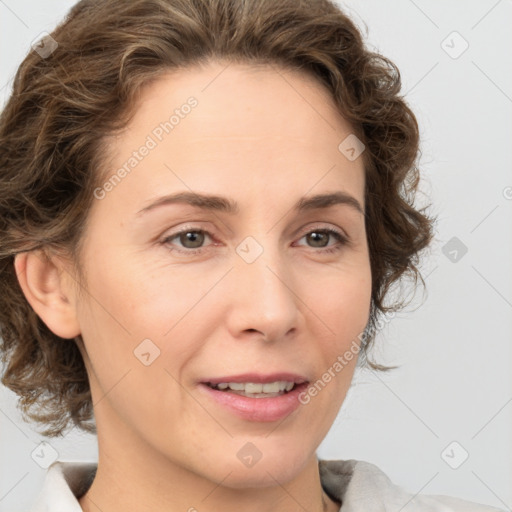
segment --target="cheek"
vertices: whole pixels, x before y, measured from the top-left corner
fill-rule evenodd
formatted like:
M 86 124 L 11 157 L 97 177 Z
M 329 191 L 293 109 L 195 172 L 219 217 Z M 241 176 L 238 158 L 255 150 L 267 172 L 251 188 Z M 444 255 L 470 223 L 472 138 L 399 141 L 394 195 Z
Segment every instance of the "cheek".
M 195 334 L 202 318 L 197 316 L 194 306 L 206 291 L 186 284 L 182 274 L 168 271 L 160 276 L 156 272 L 144 274 L 144 266 L 138 270 L 123 268 L 121 262 L 106 272 L 101 269 L 90 272 L 85 302 L 81 304 L 80 320 L 91 376 L 91 388 L 96 388 L 95 397 L 103 397 L 96 408 L 97 417 L 114 418 L 111 411 L 115 409 L 126 423 L 143 427 L 144 422 L 160 418 L 163 424 L 169 424 L 172 418 L 182 414 L 181 368 L 197 353 L 201 337 Z M 202 310 L 203 317 L 207 311 Z
M 362 335 L 368 323 L 371 300 L 371 271 L 368 263 L 353 267 L 349 271 L 337 272 L 324 279 L 322 288 L 308 286 L 310 291 L 308 301 L 312 304 L 310 318 L 321 319 L 316 321 L 317 329 L 315 338 L 318 342 L 317 351 L 319 363 L 317 377 L 320 381 L 310 396 L 306 396 L 304 400 L 317 400 L 325 412 L 325 423 L 333 421 L 351 383 L 359 354 Z
M 109 388 L 129 370 L 140 370 L 148 359 L 152 361 L 151 368 L 159 368 L 160 373 L 167 369 L 179 380 L 181 368 L 199 352 L 215 321 L 219 321 L 218 306 L 220 302 L 212 301 L 208 293 L 219 279 L 216 271 L 204 272 L 183 271 L 168 266 L 158 269 L 142 264 L 136 267 L 127 260 L 119 259 L 107 269 L 101 266 L 89 272 L 85 302 L 81 307 L 80 321 L 84 340 L 89 358 L 103 389 Z M 152 378 L 148 370 L 146 377 Z
M 358 333 L 364 329 L 368 321 L 371 299 L 371 287 L 372 283 L 369 263 L 334 271 L 326 275 L 321 279 L 312 279 L 313 275 L 304 283 L 305 289 L 312 307 L 312 314 L 317 313 L 320 319 L 325 319 L 326 325 L 335 338 L 344 338 L 349 334 Z M 313 287 L 311 282 L 317 282 Z
M 161 337 L 170 330 L 177 321 L 186 316 L 187 312 L 197 304 L 215 282 L 213 276 L 199 272 L 193 273 L 181 270 L 177 267 L 165 267 L 158 269 L 142 262 L 138 265 L 120 258 L 109 269 L 101 268 L 91 272 L 88 284 L 88 295 L 86 299 L 90 304 L 91 314 L 100 318 L 105 328 L 111 327 L 130 335 L 134 339 L 151 336 Z

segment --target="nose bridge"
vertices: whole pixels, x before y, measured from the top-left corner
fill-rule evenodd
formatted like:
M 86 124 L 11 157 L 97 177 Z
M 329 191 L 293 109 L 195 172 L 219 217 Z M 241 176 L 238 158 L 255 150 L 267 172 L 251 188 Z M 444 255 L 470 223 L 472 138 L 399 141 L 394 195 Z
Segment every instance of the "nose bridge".
M 272 242 L 272 236 L 268 236 L 261 242 L 252 237 L 247 237 L 236 248 L 236 259 L 234 275 L 236 282 L 234 286 L 233 300 L 237 329 L 241 330 L 254 329 L 260 331 L 270 340 L 284 336 L 290 329 L 296 327 L 297 315 L 297 299 L 293 292 L 292 274 L 276 242 Z

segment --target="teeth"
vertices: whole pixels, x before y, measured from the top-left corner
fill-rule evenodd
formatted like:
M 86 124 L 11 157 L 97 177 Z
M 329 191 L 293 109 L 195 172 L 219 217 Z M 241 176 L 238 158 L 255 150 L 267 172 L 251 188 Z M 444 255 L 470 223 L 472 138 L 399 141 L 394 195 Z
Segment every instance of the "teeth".
M 263 384 L 259 383 L 229 383 L 225 382 L 212 386 L 220 390 L 232 389 L 230 390 L 251 394 L 257 394 L 266 393 L 270 394 L 281 393 L 285 391 L 287 392 L 291 391 L 294 386 L 294 382 L 282 381 L 277 381 Z
M 262 387 L 262 391 L 266 393 L 274 393 L 285 390 L 280 388 L 280 384 L 282 383 L 278 382 L 274 382 L 272 383 L 266 383 L 261 386 Z
M 243 387 L 245 392 L 254 394 L 257 393 L 262 393 L 263 389 L 263 384 L 253 383 L 246 383 Z

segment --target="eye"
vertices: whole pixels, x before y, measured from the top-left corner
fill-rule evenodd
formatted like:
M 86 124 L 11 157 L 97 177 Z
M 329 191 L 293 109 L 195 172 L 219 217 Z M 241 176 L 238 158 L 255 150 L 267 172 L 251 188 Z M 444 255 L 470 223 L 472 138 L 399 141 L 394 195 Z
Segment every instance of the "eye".
M 329 228 L 324 228 L 322 229 L 315 229 L 305 234 L 301 239 L 305 238 L 310 243 L 309 247 L 324 249 L 319 252 L 330 253 L 339 250 L 344 246 L 348 244 L 348 238 L 342 233 L 336 230 Z M 329 241 L 334 238 L 338 243 L 329 246 Z
M 180 253 L 191 255 L 203 252 L 208 246 L 203 245 L 207 239 L 213 239 L 211 234 L 207 231 L 200 229 L 185 228 L 164 238 L 161 243 L 166 246 L 171 250 Z M 302 236 L 300 240 L 306 239 L 309 247 L 318 249 L 322 253 L 331 253 L 339 250 L 350 242 L 343 233 L 331 228 L 321 228 L 312 230 Z M 328 245 L 329 243 L 333 238 L 337 243 Z
M 199 229 L 184 229 L 167 237 L 162 240 L 162 244 L 176 246 L 179 248 L 171 247 L 171 250 L 175 250 L 179 252 L 190 254 L 194 254 L 202 251 L 204 242 L 207 238 L 211 239 L 211 235 L 207 231 Z M 181 247 L 186 250 L 179 249 Z

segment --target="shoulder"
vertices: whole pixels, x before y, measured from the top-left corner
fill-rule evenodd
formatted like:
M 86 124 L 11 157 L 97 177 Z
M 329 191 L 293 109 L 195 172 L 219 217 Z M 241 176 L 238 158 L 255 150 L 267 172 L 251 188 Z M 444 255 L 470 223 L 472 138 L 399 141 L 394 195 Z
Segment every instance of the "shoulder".
M 341 512 L 354 512 L 362 510 L 369 512 L 384 512 L 388 511 L 415 512 L 504 512 L 497 508 L 453 497 L 441 495 L 433 495 L 413 494 L 393 483 L 386 474 L 375 465 L 365 461 L 349 460 L 341 460 L 333 461 L 323 460 L 318 462 L 322 484 L 326 492 L 333 498 L 342 503 Z
M 30 512 L 82 512 L 77 498 L 81 497 L 87 490 L 91 484 L 96 472 L 97 463 L 75 462 L 56 462 L 51 465 L 47 471 L 43 487 L 38 496 Z

